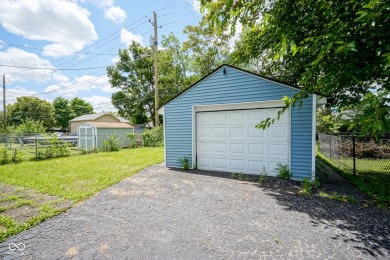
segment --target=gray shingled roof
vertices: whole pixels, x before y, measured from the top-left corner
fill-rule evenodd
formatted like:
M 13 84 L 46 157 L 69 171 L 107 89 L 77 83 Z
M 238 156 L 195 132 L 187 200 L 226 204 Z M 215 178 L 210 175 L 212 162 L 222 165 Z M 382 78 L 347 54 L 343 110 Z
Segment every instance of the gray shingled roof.
M 88 114 L 77 117 L 69 121 L 72 121 L 70 122 L 79 121 L 93 121 L 100 117 L 104 115 L 109 115 L 113 116 L 117 118 L 123 123 L 129 123 L 129 121 L 124 118 L 113 115 L 109 113 L 99 113 L 97 114 Z

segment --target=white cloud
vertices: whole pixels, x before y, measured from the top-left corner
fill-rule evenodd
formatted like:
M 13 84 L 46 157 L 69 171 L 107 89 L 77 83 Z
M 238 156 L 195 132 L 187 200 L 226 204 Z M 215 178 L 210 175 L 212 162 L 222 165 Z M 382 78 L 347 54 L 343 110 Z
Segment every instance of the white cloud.
M 3 64 L 15 66 L 29 67 L 50 68 L 54 68 L 50 62 L 50 61 L 40 58 L 37 54 L 27 52 L 16 48 L 10 48 L 0 53 L 0 64 Z M 64 81 L 66 77 L 57 71 L 47 70 L 31 70 L 27 69 L 7 67 L 6 74 L 8 80 L 15 82 L 22 81 L 34 80 L 39 81 L 46 81 L 50 79 L 54 79 L 55 80 L 60 78 Z
M 111 20 L 116 23 L 120 23 L 123 22 L 126 18 L 127 17 L 125 11 L 118 6 L 112 6 L 105 10 L 104 17 L 109 20 Z
M 116 23 L 120 23 L 124 21 L 127 17 L 126 12 L 120 7 L 115 5 L 115 0 L 81 0 L 81 2 L 91 2 L 102 10 L 104 11 L 104 18 L 108 20 L 110 20 Z
M 116 111 L 115 107 L 113 106 L 111 102 L 111 98 L 103 96 L 90 96 L 92 97 L 87 97 L 81 98 L 84 100 L 90 103 L 94 108 L 95 112 L 100 112 L 105 111 L 107 112 L 112 111 Z
M 18 97 L 27 96 L 32 96 L 37 94 L 37 92 L 32 90 L 29 90 L 23 87 L 17 86 L 16 87 L 10 88 L 8 88 L 6 92 L 7 96 L 7 98 L 6 96 L 7 104 L 12 104 L 16 102 L 16 98 Z
M 201 13 L 200 10 L 200 0 L 188 0 L 186 1 L 192 4 L 192 6 L 193 10 L 197 13 L 199 14 Z
M 31 40 L 42 40 L 52 42 L 52 43 L 44 47 L 43 54 L 49 56 L 56 57 L 69 55 L 69 53 L 57 52 L 51 52 L 48 50 L 76 51 L 80 50 L 88 43 L 98 38 L 93 25 L 89 18 L 90 13 L 85 9 L 80 7 L 76 2 L 56 0 L 36 0 L 22 1 L 2 0 L 0 11 L 0 22 L 7 31 Z
M 110 84 L 107 76 L 100 76 L 84 75 L 76 77 L 71 80 L 60 82 L 56 84 L 51 85 L 45 88 L 44 92 L 51 92 L 53 91 L 52 95 L 59 95 L 69 97 L 74 97 L 77 93 L 82 92 L 88 92 L 94 90 L 99 89 L 105 93 L 114 93 L 115 89 L 111 88 Z
M 120 37 L 121 43 L 131 44 L 133 40 L 134 41 L 137 42 L 141 44 L 142 44 L 143 40 L 143 39 L 142 35 L 134 34 L 130 31 L 126 30 L 127 29 L 122 28 L 120 33 Z

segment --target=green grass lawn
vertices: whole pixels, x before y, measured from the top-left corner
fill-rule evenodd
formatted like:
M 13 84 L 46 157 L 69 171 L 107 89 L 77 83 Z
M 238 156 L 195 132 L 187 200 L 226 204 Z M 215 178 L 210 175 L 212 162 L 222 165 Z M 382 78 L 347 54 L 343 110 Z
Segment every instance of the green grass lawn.
M 125 178 L 130 176 L 149 166 L 162 162 L 164 158 L 162 146 L 157 148 L 142 148 L 122 150 L 115 152 L 104 152 L 58 158 L 39 161 L 25 161 L 18 164 L 9 164 L 0 166 L 0 242 L 47 219 L 59 214 L 78 202 L 90 197 L 99 191 L 120 181 Z
M 330 160 L 325 156 L 318 152 L 317 151 L 317 156 L 331 166 L 352 183 L 361 191 L 369 196 L 381 207 L 385 207 L 390 208 L 390 160 L 386 159 L 356 159 L 356 176 L 353 175 L 353 159 L 351 158 L 341 159 L 342 164 L 337 164 L 337 162 Z M 346 169 L 345 165 L 349 166 Z
M 74 201 L 80 201 L 113 184 L 149 166 L 163 162 L 163 148 L 159 147 L 157 148 L 143 148 L 123 150 L 116 152 L 90 154 L 45 160 L 37 162 L 33 161 L 24 162 L 17 164 L 11 164 L 0 166 L 0 182 L 32 189 L 36 190 L 40 192 L 61 197 Z

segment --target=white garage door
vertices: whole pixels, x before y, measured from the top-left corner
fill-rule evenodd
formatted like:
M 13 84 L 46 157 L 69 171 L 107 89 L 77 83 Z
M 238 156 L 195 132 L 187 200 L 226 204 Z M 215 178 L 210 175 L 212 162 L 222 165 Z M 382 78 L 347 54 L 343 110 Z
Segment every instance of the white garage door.
M 275 169 L 278 163 L 288 164 L 289 158 L 289 116 L 287 112 L 282 116 L 281 120 L 265 130 L 256 129 L 255 125 L 268 117 L 275 118 L 280 108 L 269 108 L 265 109 L 234 110 L 206 112 L 197 112 L 197 129 L 196 133 L 197 137 L 197 165 L 199 169 L 244 173 L 250 173 L 254 174 L 258 173 L 265 167 L 270 175 L 277 175 Z

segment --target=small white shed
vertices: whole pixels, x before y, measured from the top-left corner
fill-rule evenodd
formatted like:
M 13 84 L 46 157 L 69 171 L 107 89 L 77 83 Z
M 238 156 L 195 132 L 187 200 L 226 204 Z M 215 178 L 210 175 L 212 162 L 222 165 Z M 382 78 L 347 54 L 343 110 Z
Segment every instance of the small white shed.
M 119 137 L 121 142 L 120 145 L 122 147 L 128 147 L 130 144 L 130 140 L 127 134 L 134 133 L 134 127 L 128 123 L 116 122 L 86 122 L 81 125 L 77 128 L 78 138 L 78 149 L 88 149 L 101 148 L 104 140 L 108 140 L 110 136 L 115 134 Z

